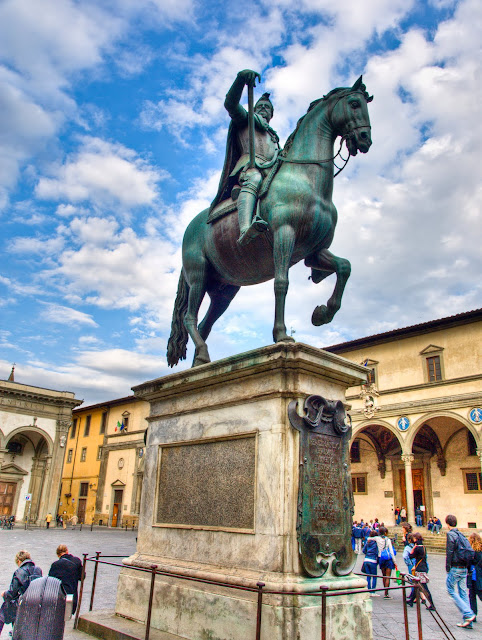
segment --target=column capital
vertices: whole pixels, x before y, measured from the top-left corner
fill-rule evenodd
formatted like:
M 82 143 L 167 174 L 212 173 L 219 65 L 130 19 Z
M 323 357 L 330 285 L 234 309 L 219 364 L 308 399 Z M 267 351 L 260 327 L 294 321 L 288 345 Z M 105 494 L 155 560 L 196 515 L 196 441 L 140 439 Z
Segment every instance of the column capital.
M 407 466 L 411 465 L 414 461 L 415 457 L 413 454 L 402 454 L 401 457 L 401 459 L 404 463 Z

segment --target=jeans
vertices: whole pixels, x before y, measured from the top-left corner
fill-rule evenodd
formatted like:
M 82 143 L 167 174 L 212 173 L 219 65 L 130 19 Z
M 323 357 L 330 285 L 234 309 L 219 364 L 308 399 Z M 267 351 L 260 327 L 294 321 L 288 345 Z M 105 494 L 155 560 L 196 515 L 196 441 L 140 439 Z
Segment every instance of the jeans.
M 440 531 L 441 527 L 441 525 L 435 524 L 433 526 L 433 533 L 438 533 Z
M 365 570 L 364 572 L 369 575 L 366 576 L 367 580 L 367 584 L 368 590 L 373 590 L 376 588 L 377 578 L 377 570 L 378 566 L 376 562 L 365 562 L 363 566 Z
M 468 595 L 466 590 L 467 572 L 467 568 L 452 567 L 447 575 L 446 584 L 448 593 L 453 599 L 456 605 L 462 614 L 464 620 L 470 618 L 474 615 L 469 603 Z
M 420 527 L 422 526 L 422 516 L 418 515 L 415 516 L 416 521 L 416 525 Z

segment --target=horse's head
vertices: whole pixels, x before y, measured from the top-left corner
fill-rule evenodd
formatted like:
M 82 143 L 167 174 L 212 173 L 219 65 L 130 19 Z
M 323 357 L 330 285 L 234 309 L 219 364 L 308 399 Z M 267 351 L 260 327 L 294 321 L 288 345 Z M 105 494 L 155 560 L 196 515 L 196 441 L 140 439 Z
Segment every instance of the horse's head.
M 325 100 L 332 101 L 330 118 L 334 132 L 345 139 L 350 155 L 354 156 L 358 152 L 367 153 L 372 143 L 370 122 L 367 104 L 373 100 L 373 96 L 369 96 L 360 76 L 351 88 L 336 89 L 325 96 Z

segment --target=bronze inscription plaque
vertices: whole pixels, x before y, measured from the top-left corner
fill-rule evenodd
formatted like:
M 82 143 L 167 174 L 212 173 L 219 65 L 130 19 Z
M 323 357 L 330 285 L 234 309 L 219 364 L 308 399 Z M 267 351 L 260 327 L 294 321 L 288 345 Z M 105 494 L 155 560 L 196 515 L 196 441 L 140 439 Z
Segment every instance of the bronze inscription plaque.
M 256 440 L 255 435 L 233 439 L 167 446 L 161 447 L 158 499 L 156 517 L 157 524 L 254 530 L 256 456 Z
M 342 453 L 341 448 L 342 442 L 340 438 L 313 433 L 309 433 L 309 450 L 312 467 L 309 475 L 310 491 L 312 498 L 312 518 L 311 525 L 313 534 L 326 534 L 332 532 L 338 533 L 342 526 L 342 511 L 340 507 L 342 503 L 342 476 L 339 469 L 339 462 Z

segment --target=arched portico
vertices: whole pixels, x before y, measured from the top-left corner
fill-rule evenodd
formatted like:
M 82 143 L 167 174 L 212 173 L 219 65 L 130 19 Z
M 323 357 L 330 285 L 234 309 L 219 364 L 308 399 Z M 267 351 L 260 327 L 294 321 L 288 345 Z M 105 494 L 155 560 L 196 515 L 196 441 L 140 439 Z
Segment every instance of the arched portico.
M 3 462 L 0 474 L 0 510 L 2 515 L 13 515 L 20 520 L 28 517 L 31 522 L 39 520 L 41 508 L 45 500 L 45 493 L 48 482 L 53 443 L 49 435 L 41 429 L 30 425 L 14 429 L 4 437 Z

